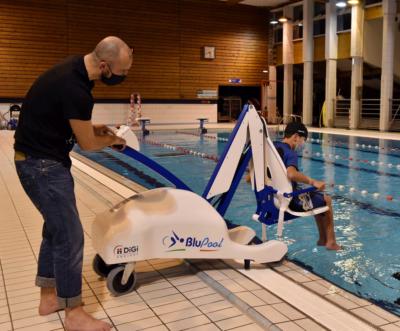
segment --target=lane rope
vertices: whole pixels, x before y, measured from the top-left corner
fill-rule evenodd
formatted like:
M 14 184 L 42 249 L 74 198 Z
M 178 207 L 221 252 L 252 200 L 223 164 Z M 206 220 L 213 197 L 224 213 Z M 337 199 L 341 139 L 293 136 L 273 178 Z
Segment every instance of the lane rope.
M 164 148 L 169 150 L 178 151 L 186 155 L 190 155 L 196 157 L 204 159 L 208 159 L 215 162 L 218 162 L 219 158 L 217 155 L 201 152 L 181 146 L 177 145 L 164 143 L 156 140 L 152 138 L 151 139 L 145 138 L 145 139 L 139 137 L 139 141 L 142 143 Z M 368 190 L 356 188 L 352 186 L 344 184 L 326 183 L 326 187 L 328 190 L 332 190 L 336 189 L 342 192 L 346 192 L 352 195 L 359 194 L 366 199 L 368 197 L 376 200 L 383 198 L 390 202 L 394 202 L 399 200 L 396 196 L 396 198 L 392 195 L 382 195 L 378 192 L 369 192 Z

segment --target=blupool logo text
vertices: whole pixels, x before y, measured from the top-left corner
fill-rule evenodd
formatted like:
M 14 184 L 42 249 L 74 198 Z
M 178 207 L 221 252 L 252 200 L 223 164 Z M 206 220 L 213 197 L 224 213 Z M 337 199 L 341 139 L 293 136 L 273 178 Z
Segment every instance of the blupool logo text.
M 197 238 L 194 236 L 189 236 L 185 238 L 177 235 L 175 231 L 172 231 L 172 236 L 165 236 L 163 239 L 163 245 L 168 247 L 167 252 L 178 251 L 186 251 L 187 248 L 197 248 L 201 251 L 210 251 L 208 252 L 219 250 L 223 244 L 224 238 L 219 239 L 215 241 L 210 239 L 208 236 L 204 237 Z

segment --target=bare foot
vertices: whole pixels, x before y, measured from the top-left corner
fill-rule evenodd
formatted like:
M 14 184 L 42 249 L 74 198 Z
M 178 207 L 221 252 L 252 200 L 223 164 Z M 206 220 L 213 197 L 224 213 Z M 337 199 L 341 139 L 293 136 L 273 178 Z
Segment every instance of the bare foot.
M 326 246 L 326 240 L 321 240 L 321 239 L 317 241 L 317 245 L 320 246 Z
M 77 307 L 64 309 L 66 313 L 65 322 L 65 327 L 67 331 L 111 331 L 111 325 L 103 321 L 97 320 L 83 310 L 82 306 Z
M 55 288 L 41 288 L 40 300 L 39 311 L 39 315 L 43 316 L 51 314 L 59 310 L 59 306 L 58 302 Z
M 335 251 L 342 250 L 343 248 L 343 247 L 339 245 L 335 242 L 336 243 L 328 244 L 327 242 L 326 247 L 326 249 L 331 250 L 337 250 Z

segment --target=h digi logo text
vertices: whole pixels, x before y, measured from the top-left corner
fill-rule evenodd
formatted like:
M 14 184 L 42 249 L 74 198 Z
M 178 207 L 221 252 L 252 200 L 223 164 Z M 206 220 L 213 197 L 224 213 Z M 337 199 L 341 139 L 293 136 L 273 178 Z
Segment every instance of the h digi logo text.
M 118 258 L 123 258 L 137 255 L 139 251 L 139 249 L 138 245 L 128 246 L 116 245 L 118 246 L 115 246 L 113 251 L 115 256 Z

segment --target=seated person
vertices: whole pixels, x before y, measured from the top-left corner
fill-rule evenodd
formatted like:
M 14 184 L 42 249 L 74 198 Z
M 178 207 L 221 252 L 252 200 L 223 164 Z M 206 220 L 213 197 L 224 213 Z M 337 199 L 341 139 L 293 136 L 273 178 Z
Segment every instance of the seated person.
M 342 248 L 336 242 L 334 227 L 332 204 L 331 197 L 321 192 L 325 187 L 325 183 L 311 178 L 305 175 L 298 170 L 298 156 L 296 150 L 301 150 L 308 136 L 308 131 L 304 124 L 297 122 L 292 122 L 287 125 L 284 134 L 284 138 L 282 142 L 275 142 L 274 144 L 284 163 L 287 169 L 287 173 L 288 179 L 292 181 L 293 191 L 301 189 L 299 182 L 317 187 L 318 191 L 302 194 L 292 199 L 289 206 L 291 210 L 300 212 L 324 206 L 329 206 L 329 210 L 321 214 L 315 215 L 315 218 L 319 233 L 319 239 L 316 245 L 323 246 L 330 250 L 339 250 Z

